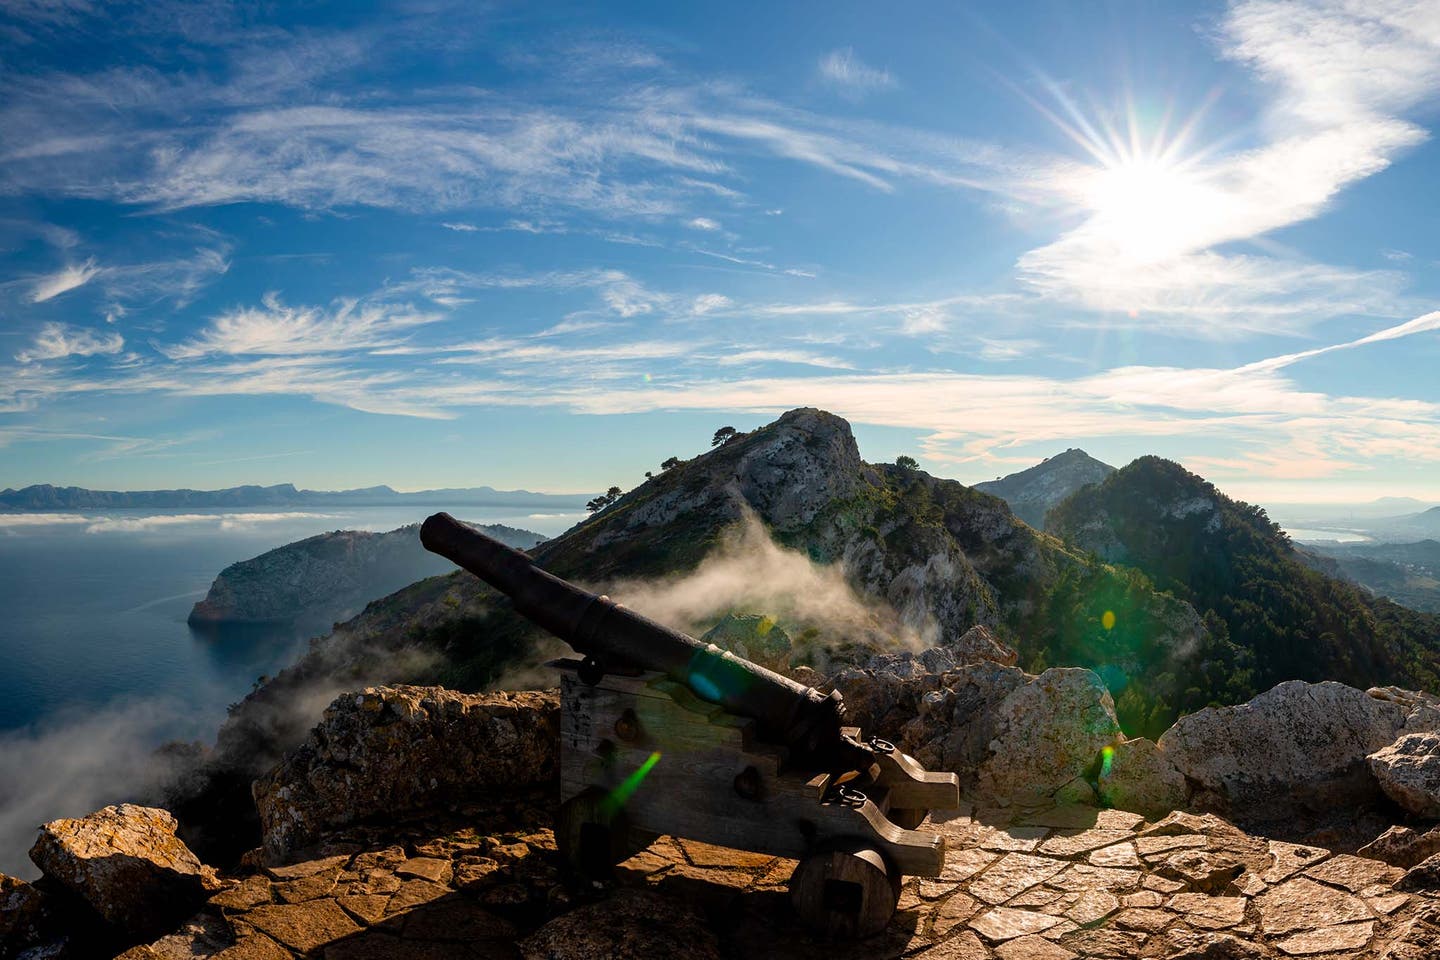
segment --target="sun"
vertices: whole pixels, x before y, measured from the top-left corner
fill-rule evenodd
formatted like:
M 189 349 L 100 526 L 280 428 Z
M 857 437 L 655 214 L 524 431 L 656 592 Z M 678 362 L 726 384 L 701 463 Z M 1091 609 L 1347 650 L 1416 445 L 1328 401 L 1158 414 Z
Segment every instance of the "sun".
M 1151 122 L 1143 119 L 1133 103 L 1127 103 L 1118 118 L 1101 113 L 1085 113 L 1056 87 L 1052 91 L 1063 110 L 1058 114 L 1042 107 L 1042 112 L 1089 156 L 1071 182 L 1072 200 L 1085 220 L 1072 239 L 1086 243 L 1097 258 L 1123 266 L 1142 266 L 1168 260 L 1210 245 L 1232 211 L 1231 202 L 1215 166 L 1207 161 L 1211 150 L 1195 148 L 1192 140 L 1206 105 L 1176 127 L 1171 125 L 1172 110 L 1167 109 Z
M 1090 214 L 1085 233 L 1111 247 L 1118 258 L 1133 265 L 1162 261 L 1180 255 L 1203 243 L 1224 205 L 1224 195 L 1205 183 L 1188 165 L 1154 156 L 1121 156 L 1094 169 L 1083 192 L 1083 204 Z

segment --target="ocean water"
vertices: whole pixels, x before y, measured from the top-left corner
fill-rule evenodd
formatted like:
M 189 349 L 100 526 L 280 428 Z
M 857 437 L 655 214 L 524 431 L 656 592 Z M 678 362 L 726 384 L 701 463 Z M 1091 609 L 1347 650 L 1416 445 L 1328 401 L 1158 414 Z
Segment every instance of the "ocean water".
M 226 704 L 243 696 L 261 674 L 271 674 L 292 660 L 324 625 L 227 631 L 219 635 L 191 630 L 185 622 L 191 607 L 225 566 L 303 537 L 338 529 L 387 530 L 420 520 L 436 507 L 273 512 L 209 510 L 111 510 L 58 514 L 0 514 L 0 733 L 139 699 L 167 701 L 175 711 L 175 736 L 198 735 L 222 716 Z M 517 508 L 459 508 L 449 511 L 469 521 L 507 524 L 553 536 L 572 525 L 581 514 L 529 513 Z

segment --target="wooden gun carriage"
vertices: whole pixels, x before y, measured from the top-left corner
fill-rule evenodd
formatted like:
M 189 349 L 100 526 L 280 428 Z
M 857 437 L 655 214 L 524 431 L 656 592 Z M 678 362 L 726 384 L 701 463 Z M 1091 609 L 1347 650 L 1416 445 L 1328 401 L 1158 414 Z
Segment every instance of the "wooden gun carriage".
M 579 876 L 598 880 L 661 834 L 799 860 L 789 886 L 799 918 L 815 929 L 834 936 L 862 937 L 882 931 L 893 915 L 904 875 L 938 876 L 944 867 L 944 840 L 936 833 L 917 830 L 930 810 L 958 807 L 958 780 L 953 773 L 929 773 L 886 741 L 862 739 L 859 729 L 843 725 L 843 702 L 659 624 L 534 567 L 528 557 L 441 513 L 422 526 L 421 542 L 512 597 L 517 610 L 588 656 L 557 663 L 562 669 L 561 806 L 555 833 L 560 852 Z

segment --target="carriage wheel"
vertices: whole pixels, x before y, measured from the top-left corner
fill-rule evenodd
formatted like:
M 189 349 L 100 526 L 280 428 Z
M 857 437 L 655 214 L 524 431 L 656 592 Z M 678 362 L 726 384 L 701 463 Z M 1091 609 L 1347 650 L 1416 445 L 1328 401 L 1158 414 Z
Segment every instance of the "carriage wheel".
M 902 877 L 877 850 L 865 846 L 863 840 L 833 845 L 802 860 L 792 876 L 789 885 L 792 903 L 800 919 L 813 930 L 832 939 L 858 939 L 871 936 L 884 930 L 895 913 Z

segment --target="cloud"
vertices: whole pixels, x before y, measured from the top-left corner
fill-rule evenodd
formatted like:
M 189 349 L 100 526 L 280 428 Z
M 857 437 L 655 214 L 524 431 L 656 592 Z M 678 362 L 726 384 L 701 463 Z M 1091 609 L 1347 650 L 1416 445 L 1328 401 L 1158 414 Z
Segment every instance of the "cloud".
M 728 307 L 732 304 L 731 298 L 715 292 L 698 296 L 692 301 L 691 312 L 697 315 L 702 315 Z
M 59 359 L 72 356 L 116 355 L 123 349 L 125 341 L 120 333 L 92 331 L 52 322 L 43 325 L 33 342 L 31 347 L 16 354 L 15 359 L 26 364 L 44 360 Z
M 31 303 L 39 303 L 47 301 L 66 292 L 79 288 L 87 283 L 101 272 L 91 258 L 83 264 L 68 266 L 55 273 L 42 277 L 35 283 L 29 298 Z
M 720 224 L 715 220 L 705 217 L 696 217 L 688 221 L 687 226 L 693 229 L 704 231 L 716 231 L 720 229 Z
M 444 319 L 440 314 L 418 312 L 402 306 L 344 300 L 331 309 L 316 307 L 291 307 L 282 303 L 276 293 L 267 293 L 258 308 L 237 308 L 215 317 L 198 335 L 178 345 L 157 347 L 169 359 L 180 360 L 213 355 L 296 355 L 337 352 L 392 346 L 402 341 L 397 335 L 412 328 Z
M 852 93 L 866 93 L 878 90 L 894 88 L 898 84 L 888 71 L 869 66 L 856 57 L 852 48 L 847 47 L 835 50 L 822 57 L 818 64 L 818 70 L 822 79 L 828 83 Z
M 462 222 L 444 222 L 440 225 L 447 229 L 458 232 L 476 232 L 481 229 L 473 224 Z
M 1230 151 L 1191 142 L 1198 117 L 1167 139 L 1142 128 L 1132 115 L 1119 133 L 1101 135 L 1077 110 L 1057 122 L 1092 155 L 1095 163 L 1057 170 L 1051 186 L 1084 216 L 1080 225 L 1018 259 L 1019 276 L 1045 299 L 1106 315 L 1106 322 L 1160 324 L 1169 332 L 1215 338 L 1298 331 L 1331 317 L 1349 314 L 1395 316 L 1403 312 L 1397 274 L 1308 263 L 1300 259 L 1233 252 L 1223 245 L 1252 240 L 1320 215 L 1342 189 L 1378 173 L 1427 135 L 1403 114 L 1432 98 L 1440 82 L 1440 51 L 1431 3 L 1299 3 L 1250 0 L 1231 5 L 1219 29 L 1220 53 L 1252 69 L 1271 87 L 1258 144 Z

